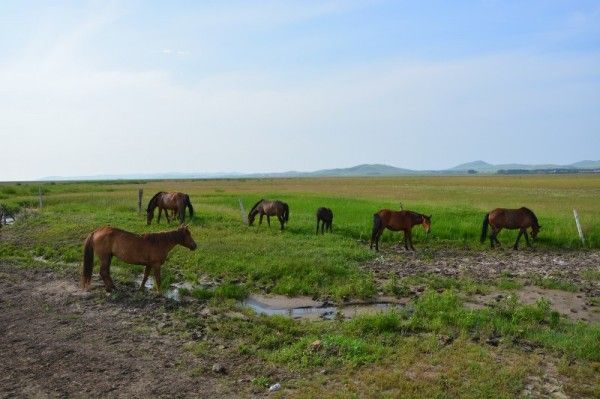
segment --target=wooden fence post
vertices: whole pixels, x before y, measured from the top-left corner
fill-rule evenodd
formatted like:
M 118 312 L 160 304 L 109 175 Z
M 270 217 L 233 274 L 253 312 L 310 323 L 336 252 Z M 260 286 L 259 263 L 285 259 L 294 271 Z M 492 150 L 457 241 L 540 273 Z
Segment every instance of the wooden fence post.
M 138 213 L 141 213 L 142 207 L 142 201 L 143 193 L 143 189 L 139 189 L 138 192 Z
M 243 203 L 241 199 L 238 199 L 242 220 L 244 224 L 248 225 L 248 220 Z
M 577 228 L 580 239 L 583 245 L 584 244 L 585 246 L 585 240 L 582 228 L 580 222 L 578 214 L 576 210 L 577 209 L 573 209 L 573 212 Z

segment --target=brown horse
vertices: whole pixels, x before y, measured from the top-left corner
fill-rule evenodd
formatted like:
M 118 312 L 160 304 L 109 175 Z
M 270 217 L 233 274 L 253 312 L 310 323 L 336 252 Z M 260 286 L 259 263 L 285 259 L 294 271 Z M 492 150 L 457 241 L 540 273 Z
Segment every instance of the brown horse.
M 412 243 L 412 227 L 420 223 L 428 234 L 431 226 L 431 215 L 428 216 L 411 211 L 406 210 L 398 211 L 394 211 L 387 209 L 383 209 L 373 215 L 373 227 L 370 248 L 372 248 L 374 242 L 378 252 L 378 242 L 385 228 L 394 231 L 398 231 L 402 230 L 404 233 L 404 244 L 407 251 L 410 247 L 413 251 L 415 250 Z
M 270 216 L 277 216 L 278 219 L 281 225 L 281 230 L 284 230 L 284 225 L 289 219 L 289 209 L 288 204 L 278 200 L 273 201 L 261 199 L 252 207 L 248 215 L 248 223 L 251 227 L 257 214 L 260 214 L 259 225 L 262 225 L 263 216 L 266 215 L 268 224 L 270 227 Z
M 532 240 L 535 240 L 541 227 L 535 214 L 529 209 L 525 207 L 517 209 L 513 209 L 497 208 L 485 215 L 483 222 L 482 231 L 480 240 L 482 244 L 487 237 L 488 223 L 493 228 L 489 237 L 491 244 L 491 248 L 494 248 L 494 243 L 501 245 L 497 238 L 498 233 L 504 228 L 509 229 L 520 229 L 515 243 L 513 249 L 517 250 L 521 236 L 524 235 L 528 246 L 531 246 L 527 232 L 527 228 L 531 227 L 531 232 Z
M 321 233 L 324 234 L 324 231 L 327 230 L 330 232 L 332 231 L 332 227 L 333 213 L 331 209 L 323 207 L 319 207 L 316 214 L 317 221 L 316 232 L 318 235 L 319 229 L 319 224 L 321 221 Z
M 129 264 L 136 264 L 145 266 L 144 276 L 140 289 L 141 291 L 144 287 L 151 269 L 154 274 L 156 289 L 160 292 L 161 277 L 160 270 L 161 266 L 165 261 L 169 252 L 178 244 L 194 251 L 197 246 L 187 226 L 181 226 L 176 230 L 165 232 L 139 235 L 111 227 L 102 227 L 92 232 L 85 240 L 83 253 L 84 257 L 82 280 L 83 289 L 90 287 L 95 253 L 99 257 L 100 263 L 100 275 L 104 282 L 105 288 L 109 292 L 115 288 L 113 281 L 110 276 L 110 266 L 113 255 Z
M 160 223 L 161 214 L 163 210 L 169 224 L 170 220 L 168 210 L 173 210 L 173 219 L 176 213 L 177 214 L 181 225 L 184 223 L 185 217 L 185 208 L 189 208 L 190 220 L 193 216 L 193 208 L 188 195 L 180 192 L 158 192 L 150 200 L 147 207 L 147 224 L 150 225 L 154 216 L 154 211 L 157 206 L 159 209 L 157 223 Z

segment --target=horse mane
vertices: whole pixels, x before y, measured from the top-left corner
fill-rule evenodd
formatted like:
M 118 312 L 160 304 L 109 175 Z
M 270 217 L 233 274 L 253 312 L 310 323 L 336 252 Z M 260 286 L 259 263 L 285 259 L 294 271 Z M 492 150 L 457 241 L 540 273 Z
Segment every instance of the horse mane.
M 167 241 L 171 242 L 180 240 L 181 234 L 179 229 L 175 230 L 169 231 L 164 232 L 148 233 L 142 235 L 142 238 L 154 244 L 158 244 Z
M 528 213 L 531 218 L 532 218 L 535 225 L 535 226 L 539 226 L 539 223 L 537 218 L 533 211 L 526 207 L 522 207 L 521 209 Z
M 148 203 L 147 210 L 148 210 L 152 207 L 156 207 L 156 204 L 158 197 L 159 196 L 165 193 L 166 192 L 160 191 L 159 191 L 152 197 Z
M 265 201 L 265 199 L 261 199 L 257 202 L 256 202 L 250 210 L 249 213 L 252 213 L 261 202 Z

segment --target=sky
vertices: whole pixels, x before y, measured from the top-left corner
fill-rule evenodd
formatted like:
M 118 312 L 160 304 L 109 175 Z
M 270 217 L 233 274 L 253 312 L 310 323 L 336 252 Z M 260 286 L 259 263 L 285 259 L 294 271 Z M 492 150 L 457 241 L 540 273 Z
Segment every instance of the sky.
M 376 162 L 412 169 L 442 169 L 477 159 L 493 163 L 569 163 L 586 159 L 600 160 L 600 1 L 493 1 L 316 1 L 294 1 L 64 1 L 0 2 L 0 181 L 31 180 L 52 176 L 179 172 L 257 172 L 306 171 Z

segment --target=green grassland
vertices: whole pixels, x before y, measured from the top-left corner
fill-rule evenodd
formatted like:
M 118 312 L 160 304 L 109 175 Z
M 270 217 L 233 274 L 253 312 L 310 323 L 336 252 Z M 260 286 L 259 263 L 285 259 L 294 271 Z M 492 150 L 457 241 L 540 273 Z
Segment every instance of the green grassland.
M 600 325 L 571 322 L 551 310 L 546 300 L 526 306 L 509 297 L 490 309 L 469 309 L 464 306 L 464 293 L 487 290 L 481 283 L 417 276 L 412 279 L 427 279 L 429 289 L 405 309 L 358 317 L 350 321 L 298 322 L 287 318 L 258 316 L 244 309 L 244 317 L 227 317 L 233 311 L 240 311 L 234 301 L 252 291 L 342 299 L 373 296 L 379 291 L 402 295 L 402 282 L 391 281 L 379 288 L 373 275 L 358 266 L 381 255 L 368 248 L 373 213 L 382 208 L 403 208 L 433 215 L 431 233 L 427 238 L 420 227 L 415 227 L 414 242 L 418 252 L 435 257 L 435 250 L 446 248 L 469 251 L 489 251 L 489 243 L 479 244 L 481 223 L 486 212 L 496 207 L 528 207 L 536 213 L 542 226 L 536 250 L 587 250 L 600 249 L 600 175 L 576 175 L 572 176 L 498 176 L 226 180 L 0 184 L 0 204 L 20 215 L 15 224 L 0 229 L 0 259 L 26 265 L 49 265 L 70 270 L 80 267 L 83 240 L 94 228 L 109 225 L 140 233 L 159 231 L 177 227 L 174 223 L 147 226 L 145 214 L 137 211 L 137 189 L 144 189 L 144 205 L 156 191 L 179 191 L 189 193 L 196 213 L 189 225 L 199 248 L 193 253 L 180 246 L 172 252 L 163 269 L 165 286 L 175 281 L 198 281 L 206 276 L 220 283 L 215 289 L 191 293 L 201 301 L 208 301 L 222 317 L 207 321 L 183 307 L 175 311 L 187 330 L 201 325 L 210 330 L 213 338 L 226 341 L 240 356 L 287 366 L 302 376 L 289 386 L 301 397 L 515 397 L 523 390 L 526 377 L 545 373 L 540 364 L 552 363 L 571 396 L 600 396 Z M 281 199 L 290 204 L 290 222 L 282 233 L 277 222 L 249 227 L 243 224 L 238 201 L 242 200 L 247 209 L 260 198 Z M 332 207 L 334 213 L 333 234 L 315 235 L 315 210 L 320 206 Z M 132 282 L 142 269 L 115 261 L 113 270 L 118 282 Z M 398 233 L 385 232 L 382 241 L 382 256 L 393 255 L 392 246 L 402 238 Z M 579 210 L 587 242 L 580 244 L 571 209 Z M 513 243 L 517 232 L 503 231 L 499 238 L 507 247 Z M 190 350 L 199 356 L 210 347 L 210 343 L 190 344 Z M 497 283 L 500 288 L 517 290 L 520 284 L 507 278 Z M 38 210 L 38 193 L 40 186 L 44 194 L 44 207 Z M 258 386 L 272 382 L 265 376 L 255 379 Z M 554 284 L 551 288 L 573 290 L 577 287 Z M 597 271 L 590 269 L 588 279 L 598 279 Z
M 581 248 L 572 214 L 573 207 L 579 211 L 589 247 L 600 248 L 600 176 L 440 177 L 204 180 L 198 181 L 51 183 L 0 184 L 0 203 L 12 210 L 24 209 L 18 222 L 3 232 L 0 247 L 0 256 L 26 259 L 39 255 L 50 261 L 72 263 L 81 261 L 81 244 L 88 233 L 100 226 L 109 225 L 140 233 L 169 229 L 163 216 L 162 224 L 145 225 L 145 214 L 137 213 L 137 190 L 144 188 L 144 205 L 155 191 L 182 191 L 190 194 L 196 213 L 190 225 L 200 249 L 192 253 L 180 247 L 173 252 L 165 268 L 172 279 L 196 281 L 200 275 L 209 275 L 225 280 L 243 281 L 250 287 L 261 287 L 271 292 L 289 295 L 330 295 L 338 298 L 350 296 L 369 297 L 375 290 L 372 279 L 358 270 L 357 264 L 377 256 L 368 247 L 374 211 L 386 207 L 399 210 L 401 204 L 407 209 L 433 215 L 431 234 L 426 239 L 419 225 L 413 230 L 416 249 L 451 247 L 473 249 L 488 249 L 478 241 L 485 212 L 495 207 L 529 207 L 535 211 L 542 227 L 537 246 L 541 248 Z M 242 200 L 247 210 L 259 198 L 281 198 L 291 206 L 290 221 L 284 233 L 280 232 L 276 219 L 270 229 L 266 225 L 249 227 L 243 224 L 238 201 Z M 334 234 L 323 237 L 315 235 L 315 211 L 321 205 L 334 210 Z M 399 233 L 386 232 L 382 238 L 384 249 L 402 239 Z M 516 231 L 503 231 L 499 239 L 510 245 L 516 237 Z M 44 208 L 37 211 L 39 187 L 44 192 Z

